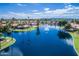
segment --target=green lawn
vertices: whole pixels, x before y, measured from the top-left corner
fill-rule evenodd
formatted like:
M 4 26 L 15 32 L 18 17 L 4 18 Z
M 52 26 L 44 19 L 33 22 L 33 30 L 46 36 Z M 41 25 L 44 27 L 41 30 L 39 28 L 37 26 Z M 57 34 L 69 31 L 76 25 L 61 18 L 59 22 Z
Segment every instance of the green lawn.
M 15 29 L 12 31 L 19 32 L 30 31 L 35 30 L 37 26 L 31 26 L 33 27 L 22 29 Z
M 0 50 L 2 50 L 14 44 L 16 40 L 13 38 L 9 37 L 5 37 L 5 39 L 1 42 L 0 43 Z
M 77 54 L 79 55 L 79 34 L 76 32 L 69 32 L 73 38 L 74 47 Z M 62 30 L 64 27 L 61 27 Z
M 74 43 L 74 47 L 78 55 L 79 55 L 79 34 L 75 33 L 77 32 L 71 33 L 70 31 L 71 36 L 72 35 Z

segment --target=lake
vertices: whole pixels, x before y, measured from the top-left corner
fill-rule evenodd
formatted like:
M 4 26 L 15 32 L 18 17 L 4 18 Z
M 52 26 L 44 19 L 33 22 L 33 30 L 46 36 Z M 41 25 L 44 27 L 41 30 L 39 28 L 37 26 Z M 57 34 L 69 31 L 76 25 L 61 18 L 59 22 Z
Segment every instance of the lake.
M 58 28 L 60 27 L 55 26 L 57 27 L 54 26 L 44 25 L 40 27 L 35 30 L 26 32 L 13 32 L 11 33 L 11 37 L 14 37 L 16 40 L 16 42 L 13 46 L 9 47 L 9 51 L 8 52 L 9 54 L 7 55 L 13 55 L 18 56 L 16 55 L 30 56 L 76 56 L 77 55 L 73 47 L 73 40 L 71 36 L 70 35 L 70 39 L 69 37 L 65 39 L 64 38 L 60 38 L 58 35 L 59 31 L 63 31 Z M 70 34 L 68 33 L 67 33 L 68 35 Z

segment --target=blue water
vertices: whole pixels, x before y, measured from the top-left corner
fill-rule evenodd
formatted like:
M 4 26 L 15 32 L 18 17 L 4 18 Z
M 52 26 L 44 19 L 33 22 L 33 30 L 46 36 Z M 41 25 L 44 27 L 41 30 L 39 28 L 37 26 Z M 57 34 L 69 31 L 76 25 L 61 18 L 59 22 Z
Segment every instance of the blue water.
M 39 29 L 34 30 L 30 32 L 31 31 L 25 32 L 17 32 L 19 33 L 14 32 L 10 35 L 16 39 L 16 43 L 11 47 L 17 47 L 22 53 L 22 55 L 27 56 L 73 56 L 77 55 L 73 47 L 73 45 L 66 44 L 68 43 L 64 40 L 66 39 L 60 39 L 57 34 L 58 34 L 58 31 L 60 30 L 53 28 L 45 29 L 45 27 L 40 27 Z M 37 31 L 38 30 L 38 33 Z

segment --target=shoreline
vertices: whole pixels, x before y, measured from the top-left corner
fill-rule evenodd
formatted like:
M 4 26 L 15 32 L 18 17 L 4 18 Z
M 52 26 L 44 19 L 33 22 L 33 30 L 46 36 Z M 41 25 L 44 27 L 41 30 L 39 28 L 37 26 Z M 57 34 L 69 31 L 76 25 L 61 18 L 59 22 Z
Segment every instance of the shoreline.
M 33 27 L 22 29 L 14 29 L 13 32 L 20 32 L 31 31 L 36 29 L 38 27 L 36 26 L 31 26 Z
M 78 56 L 79 56 L 79 53 L 77 47 L 75 43 L 77 43 L 74 41 L 78 39 L 75 38 L 79 38 L 79 37 L 77 37 L 73 36 L 77 34 L 75 33 L 70 33 L 73 39 L 73 47 Z
M 4 39 L 8 41 L 6 42 L 2 41 L 4 42 L 0 42 L 1 46 L 0 51 L 14 44 L 16 41 L 14 38 L 8 37 L 4 37 L 7 39 Z

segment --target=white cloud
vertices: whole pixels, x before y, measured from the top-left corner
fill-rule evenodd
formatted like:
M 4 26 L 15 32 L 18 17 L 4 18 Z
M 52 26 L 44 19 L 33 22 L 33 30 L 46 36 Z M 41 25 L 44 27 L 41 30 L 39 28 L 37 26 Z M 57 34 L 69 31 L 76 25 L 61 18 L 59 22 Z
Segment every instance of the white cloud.
M 53 18 L 51 17 L 55 18 L 53 17 L 57 18 L 56 17 L 62 18 L 60 17 L 71 18 L 79 18 L 79 7 L 72 6 L 71 8 L 71 5 L 69 3 L 70 7 L 65 8 L 65 7 L 61 9 L 51 10 L 49 9 L 51 8 L 46 8 L 42 11 L 39 12 L 38 10 L 33 10 L 32 13 L 24 13 L 22 12 L 18 13 L 11 11 L 10 10 L 8 14 L 0 15 L 0 17 L 5 17 L 6 18 L 10 17 L 23 18 L 27 18 L 29 16 L 31 18 L 44 18 L 42 17 L 49 18 Z M 66 6 L 68 6 L 67 4 Z
M 52 13 L 54 11 L 48 10 L 50 11 L 45 11 L 45 13 Z
M 44 8 L 45 11 L 47 11 L 51 8 Z
M 32 12 L 38 12 L 38 10 L 32 10 Z
M 28 18 L 26 17 L 30 16 L 30 14 L 22 13 L 24 12 L 20 13 L 14 12 L 13 11 L 9 11 L 8 14 L 2 15 L 3 16 L 6 18 L 6 17 L 9 18 L 15 17 L 16 18 Z
M 38 15 L 39 14 L 43 14 L 41 12 L 37 12 L 32 14 L 37 14 Z
M 16 5 L 21 6 L 27 6 L 27 5 L 19 3 Z
M 24 13 L 19 13 L 11 12 L 12 11 L 8 12 L 13 15 L 20 16 L 26 16 L 26 14 Z

